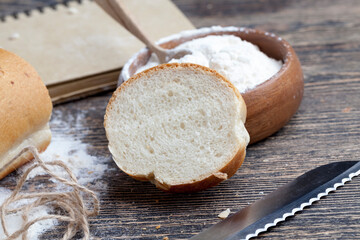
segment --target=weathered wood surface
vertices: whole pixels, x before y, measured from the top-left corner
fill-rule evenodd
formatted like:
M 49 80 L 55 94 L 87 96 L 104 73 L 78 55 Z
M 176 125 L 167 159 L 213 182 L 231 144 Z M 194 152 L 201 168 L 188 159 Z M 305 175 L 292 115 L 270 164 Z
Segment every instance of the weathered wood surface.
M 171 239 L 185 239 L 219 221 L 217 214 L 227 208 L 237 211 L 299 175 L 317 166 L 334 161 L 359 160 L 360 144 L 360 2 L 356 0 L 287 0 L 242 0 L 211 1 L 177 0 L 175 2 L 197 27 L 216 25 L 230 25 L 251 27 L 273 32 L 288 40 L 297 53 L 302 63 L 305 79 L 305 89 L 303 101 L 298 112 L 282 130 L 265 140 L 249 147 L 245 162 L 234 177 L 218 186 L 196 194 L 171 195 L 159 191 L 150 184 L 133 180 L 118 170 L 111 171 L 102 181 L 108 184 L 106 189 L 92 188 L 100 193 L 101 201 L 101 212 L 99 216 L 90 220 L 92 235 L 104 239 L 162 239 L 167 236 Z M 257 239 L 360 239 L 360 178 L 356 179 L 301 213 L 263 234 Z M 102 124 L 105 107 L 112 93 L 108 92 L 103 94 L 61 105 L 55 107 L 54 111 L 64 114 L 63 123 L 55 122 L 51 124 L 53 134 L 71 134 L 94 147 L 88 150 L 94 155 L 108 159 L 109 166 L 115 167 L 107 147 L 107 142 Z M 27 0 L 2 0 L 0 4 L 0 15 L 9 14 L 15 11 L 26 10 L 58 2 L 54 0 L 45 1 Z M 0 183 L 1 186 L 14 186 L 16 174 L 12 174 Z M 59 236 L 60 226 L 57 231 L 46 233 L 42 239 L 53 239 Z M 75 121 L 79 111 L 87 117 L 82 120 L 83 127 L 79 128 Z M 74 127 L 71 132 L 64 132 L 60 124 L 69 124 Z M 75 116 L 70 119 L 67 115 Z

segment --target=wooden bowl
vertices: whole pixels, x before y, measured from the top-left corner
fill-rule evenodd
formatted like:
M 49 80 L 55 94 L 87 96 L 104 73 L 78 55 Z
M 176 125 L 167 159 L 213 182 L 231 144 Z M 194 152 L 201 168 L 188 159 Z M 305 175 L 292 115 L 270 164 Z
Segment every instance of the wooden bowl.
M 163 47 L 169 49 L 173 48 L 184 42 L 194 39 L 201 38 L 210 35 L 235 35 L 258 46 L 262 52 L 277 60 L 281 60 L 283 64 L 279 72 L 266 81 L 242 94 L 247 106 L 247 117 L 245 125 L 250 135 L 250 143 L 254 143 L 263 139 L 269 136 L 277 131 L 287 123 L 297 110 L 300 104 L 303 94 L 303 75 L 298 57 L 289 43 L 274 34 L 258 30 L 232 27 L 211 27 L 187 31 L 164 38 L 157 43 Z M 145 48 L 133 56 L 125 65 L 119 79 L 120 84 L 134 74 L 138 68 L 146 64 L 150 56 L 151 52 Z

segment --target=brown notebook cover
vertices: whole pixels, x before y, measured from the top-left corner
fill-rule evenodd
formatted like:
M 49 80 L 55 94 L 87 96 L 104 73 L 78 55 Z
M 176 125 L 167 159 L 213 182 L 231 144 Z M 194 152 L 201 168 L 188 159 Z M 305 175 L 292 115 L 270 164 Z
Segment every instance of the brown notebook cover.
M 36 10 L 32 11 L 29 17 L 20 12 L 17 19 L 10 16 L 6 17 L 4 22 L 0 22 L 0 47 L 15 53 L 27 60 L 36 68 L 50 92 L 53 102 L 57 103 L 113 88 L 115 87 L 122 66 L 134 53 L 145 46 L 129 33 L 109 16 L 95 3 L 89 0 L 85 0 L 80 3 L 76 2 L 69 2 L 68 6 L 57 5 L 56 9 L 46 8 L 42 13 Z M 133 14 L 139 24 L 154 41 L 160 38 L 183 30 L 192 29 L 193 25 L 189 21 L 170 0 L 123 0 L 127 7 Z

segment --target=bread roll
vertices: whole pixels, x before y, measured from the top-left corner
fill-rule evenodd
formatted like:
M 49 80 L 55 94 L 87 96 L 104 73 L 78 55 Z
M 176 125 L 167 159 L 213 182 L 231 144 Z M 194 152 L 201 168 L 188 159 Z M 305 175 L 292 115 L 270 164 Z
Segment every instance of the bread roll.
M 136 179 L 150 181 L 162 190 L 172 192 L 191 192 L 203 190 L 231 177 L 237 170 L 244 160 L 246 147 L 249 141 L 249 136 L 244 126 L 246 115 L 246 106 L 237 89 L 227 80 L 215 71 L 199 65 L 184 63 L 180 64 L 174 63 L 160 65 L 135 75 L 117 89 L 110 100 L 106 110 L 104 125 L 109 143 L 109 149 L 117 165 L 126 173 Z
M 0 179 L 1 179 L 17 168 L 33 158 L 32 154 L 27 152 L 15 159 L 12 159 L 25 147 L 31 145 L 36 147 L 40 152 L 45 150 L 50 142 L 51 134 L 48 122 L 50 118 L 52 109 L 52 103 L 47 90 L 37 73 L 31 65 L 18 56 L 0 48 Z

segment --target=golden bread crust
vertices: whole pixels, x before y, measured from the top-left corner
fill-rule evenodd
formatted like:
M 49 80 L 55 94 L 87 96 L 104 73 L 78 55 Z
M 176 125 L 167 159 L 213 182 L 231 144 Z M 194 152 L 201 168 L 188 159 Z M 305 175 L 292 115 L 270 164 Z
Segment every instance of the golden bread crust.
M 0 134 L 0 161 L 4 167 L 9 163 L 4 163 L 8 150 L 18 145 L 25 139 L 33 133 L 41 129 L 49 121 L 52 109 L 52 105 L 49 93 L 38 74 L 32 66 L 19 56 L 2 49 L 0 49 Z M 39 142 L 39 146 L 34 146 L 43 149 L 48 145 L 49 139 L 48 135 L 44 140 Z M 9 169 L 0 169 L 0 178 L 10 171 Z M 16 161 L 20 162 L 14 165 L 11 169 L 19 166 L 26 161 Z M 24 157 L 25 160 L 31 157 Z

